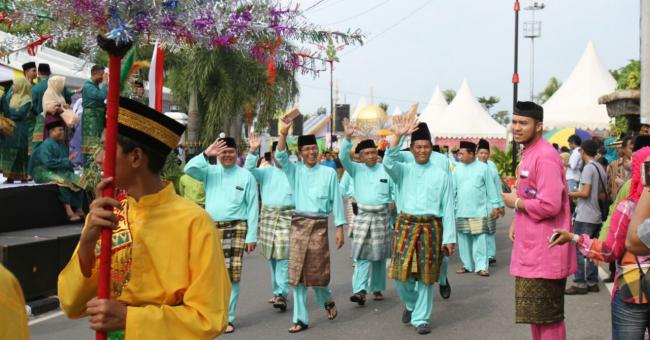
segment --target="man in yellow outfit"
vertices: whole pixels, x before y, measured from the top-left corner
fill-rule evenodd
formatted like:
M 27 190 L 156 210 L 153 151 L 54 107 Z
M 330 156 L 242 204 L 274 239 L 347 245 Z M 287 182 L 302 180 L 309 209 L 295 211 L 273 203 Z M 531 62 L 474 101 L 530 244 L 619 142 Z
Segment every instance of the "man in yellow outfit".
M 28 321 L 25 308 L 25 301 L 21 287 L 19 283 L 10 271 L 0 264 L 0 339 L 29 340 Z
M 71 259 L 59 276 L 58 291 L 62 309 L 69 318 L 78 318 L 88 316 L 91 330 L 108 332 L 108 339 L 211 339 L 220 334 L 227 326 L 228 304 L 231 288 L 225 265 L 220 239 L 209 215 L 194 203 L 177 195 L 171 183 L 162 181 L 160 174 L 168 154 L 177 144 L 185 127 L 166 116 L 134 100 L 120 97 L 119 121 L 115 178 L 105 179 L 99 184 L 77 247 Z M 111 299 L 96 299 L 99 261 L 99 235 L 103 228 L 112 228 Z M 101 197 L 102 191 L 113 180 L 116 188 L 126 191 L 115 199 Z M 101 163 L 104 157 L 101 151 L 96 160 Z

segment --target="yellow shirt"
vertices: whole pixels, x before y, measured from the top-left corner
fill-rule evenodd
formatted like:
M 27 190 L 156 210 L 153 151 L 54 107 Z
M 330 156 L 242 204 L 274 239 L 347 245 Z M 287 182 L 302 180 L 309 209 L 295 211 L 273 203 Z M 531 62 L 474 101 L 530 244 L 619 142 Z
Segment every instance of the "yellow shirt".
M 207 213 L 194 203 L 177 195 L 172 185 L 167 183 L 166 187 L 158 193 L 142 197 L 139 202 L 129 196 L 121 200 L 125 205 L 120 214 L 120 226 L 113 234 L 113 249 L 111 275 L 111 295 L 127 305 L 125 339 L 211 339 L 221 333 L 227 325 L 228 305 L 231 287 L 226 268 L 220 240 L 212 220 Z M 69 318 L 79 318 L 85 316 L 85 304 L 96 295 L 98 280 L 98 258 L 90 278 L 83 277 L 76 249 L 71 259 L 59 276 L 58 293 L 63 311 Z
M 25 302 L 22 290 L 16 278 L 5 267 L 0 264 L 0 339 L 6 339 L 25 340 L 29 339 L 28 326 L 28 321 L 25 309 Z

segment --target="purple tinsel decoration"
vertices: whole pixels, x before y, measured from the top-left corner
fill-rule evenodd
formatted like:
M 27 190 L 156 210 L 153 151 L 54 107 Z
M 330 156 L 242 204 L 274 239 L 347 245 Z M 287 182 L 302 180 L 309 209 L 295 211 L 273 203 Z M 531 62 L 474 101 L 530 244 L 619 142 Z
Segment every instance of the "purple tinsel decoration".
M 192 22 L 192 29 L 200 32 L 203 33 L 210 31 L 213 25 L 214 25 L 214 21 L 212 17 L 208 15 L 207 16 L 200 18 L 197 19 Z

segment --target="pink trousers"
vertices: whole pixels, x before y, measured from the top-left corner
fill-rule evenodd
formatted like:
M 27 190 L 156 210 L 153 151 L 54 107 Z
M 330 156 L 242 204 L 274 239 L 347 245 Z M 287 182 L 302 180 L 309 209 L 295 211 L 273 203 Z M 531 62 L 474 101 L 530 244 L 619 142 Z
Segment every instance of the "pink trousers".
M 531 331 L 533 340 L 566 340 L 566 330 L 564 320 L 559 322 L 550 324 L 531 324 Z

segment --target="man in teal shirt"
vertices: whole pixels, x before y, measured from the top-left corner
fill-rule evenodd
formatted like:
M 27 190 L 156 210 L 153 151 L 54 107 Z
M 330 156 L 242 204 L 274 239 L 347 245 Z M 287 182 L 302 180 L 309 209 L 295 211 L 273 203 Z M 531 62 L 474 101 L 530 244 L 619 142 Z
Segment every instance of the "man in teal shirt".
M 241 275 L 243 251 L 250 253 L 256 249 L 258 217 L 258 194 L 256 181 L 252 174 L 236 165 L 237 154 L 235 139 L 228 137 L 218 139 L 201 154 L 196 156 L 189 161 L 184 169 L 187 174 L 204 183 L 206 195 L 205 209 L 212 217 L 221 233 L 223 250 L 226 264 L 232 285 L 229 308 L 229 323 L 225 332 L 230 333 L 234 332 L 235 311 L 240 290 L 239 283 Z M 218 157 L 218 164 L 211 164 L 214 157 Z
M 315 135 L 303 135 L 298 138 L 298 150 L 303 162 L 296 164 L 290 163 L 286 149 L 286 139 L 290 124 L 283 123 L 280 130 L 276 158 L 279 162 L 293 189 L 295 212 L 291 223 L 289 262 L 289 282 L 294 288 L 293 326 L 289 330 L 290 334 L 308 329 L 309 319 L 307 308 L 307 287 L 312 287 L 316 295 L 317 303 L 324 306 L 330 321 L 338 315 L 329 287 L 330 275 L 330 262 L 328 236 L 328 218 L 333 212 L 336 229 L 336 241 L 338 250 L 344 245 L 343 227 L 345 220 L 341 195 L 339 190 L 337 174 L 334 169 L 318 164 L 319 152 Z
M 370 267 L 372 267 L 371 289 L 377 301 L 383 299 L 382 291 L 385 290 L 386 259 L 390 258 L 391 240 L 391 222 L 390 206 L 392 202 L 393 182 L 385 171 L 383 165 L 378 163 L 377 148 L 373 140 L 369 139 L 363 140 L 356 146 L 355 153 L 359 154 L 363 163 L 357 163 L 351 160 L 350 153 L 352 146 L 351 139 L 355 128 L 346 120 L 344 124 L 346 136 L 341 145 L 339 152 L 339 157 L 346 171 L 353 178 L 355 196 L 358 208 L 358 213 L 355 218 L 353 235 L 352 256 L 356 263 L 352 279 L 353 293 L 350 300 L 364 306 L 368 289 L 368 279 Z
M 480 161 L 487 164 L 490 177 L 494 183 L 494 187 L 499 203 L 498 207 L 499 211 L 497 218 L 505 215 L 505 207 L 501 196 L 502 190 L 502 182 L 497 168 L 494 162 L 490 160 L 490 145 L 488 141 L 484 139 L 480 139 L 478 145 L 477 156 Z M 487 254 L 490 265 L 496 264 L 496 240 L 495 236 L 496 228 L 496 218 L 491 218 L 489 221 L 489 231 L 487 235 Z
M 499 202 L 493 180 L 489 173 L 488 166 L 484 163 L 476 160 L 476 144 L 466 141 L 460 141 L 459 154 L 460 161 L 455 168 L 453 174 L 456 185 L 456 224 L 458 232 L 459 250 L 463 266 L 456 272 L 460 274 L 474 272 L 486 277 L 490 275 L 488 269 L 489 263 L 487 252 L 487 235 L 489 231 L 489 224 L 490 218 L 496 218 L 499 213 Z
M 278 142 L 273 142 L 270 155 L 271 155 L 272 166 L 258 169 L 257 164 L 259 158 L 260 138 L 253 132 L 249 136 L 249 151 L 243 167 L 252 173 L 259 183 L 262 203 L 259 225 L 259 233 L 258 242 L 262 255 L 267 259 L 271 272 L 271 278 L 273 294 L 271 301 L 274 307 L 284 312 L 287 306 L 288 282 L 289 235 L 294 206 L 292 188 L 287 178 L 274 157 Z
M 452 256 L 456 241 L 456 233 L 454 221 L 452 192 L 450 186 L 449 175 L 439 167 L 430 162 L 432 150 L 431 136 L 425 123 L 418 124 L 416 118 L 406 118 L 394 124 L 395 135 L 388 149 L 383 163 L 386 171 L 396 184 L 399 215 L 394 233 L 393 250 L 389 277 L 396 280 L 396 289 L 405 307 L 402 317 L 402 323 L 411 323 L 420 335 L 431 333 L 430 318 L 433 306 L 433 284 L 438 281 L 443 254 Z M 411 133 L 411 150 L 416 162 L 400 162 L 400 149 L 403 137 Z
M 99 143 L 101 135 L 105 127 L 106 120 L 105 116 L 106 112 L 106 104 L 105 102 L 108 88 L 107 83 L 108 82 L 107 75 L 104 71 L 106 69 L 101 65 L 94 65 L 91 69 L 91 79 L 86 82 L 82 88 L 82 105 L 83 109 L 82 122 L 82 144 L 81 149 L 84 156 L 84 161 L 87 161 L 93 154 Z

